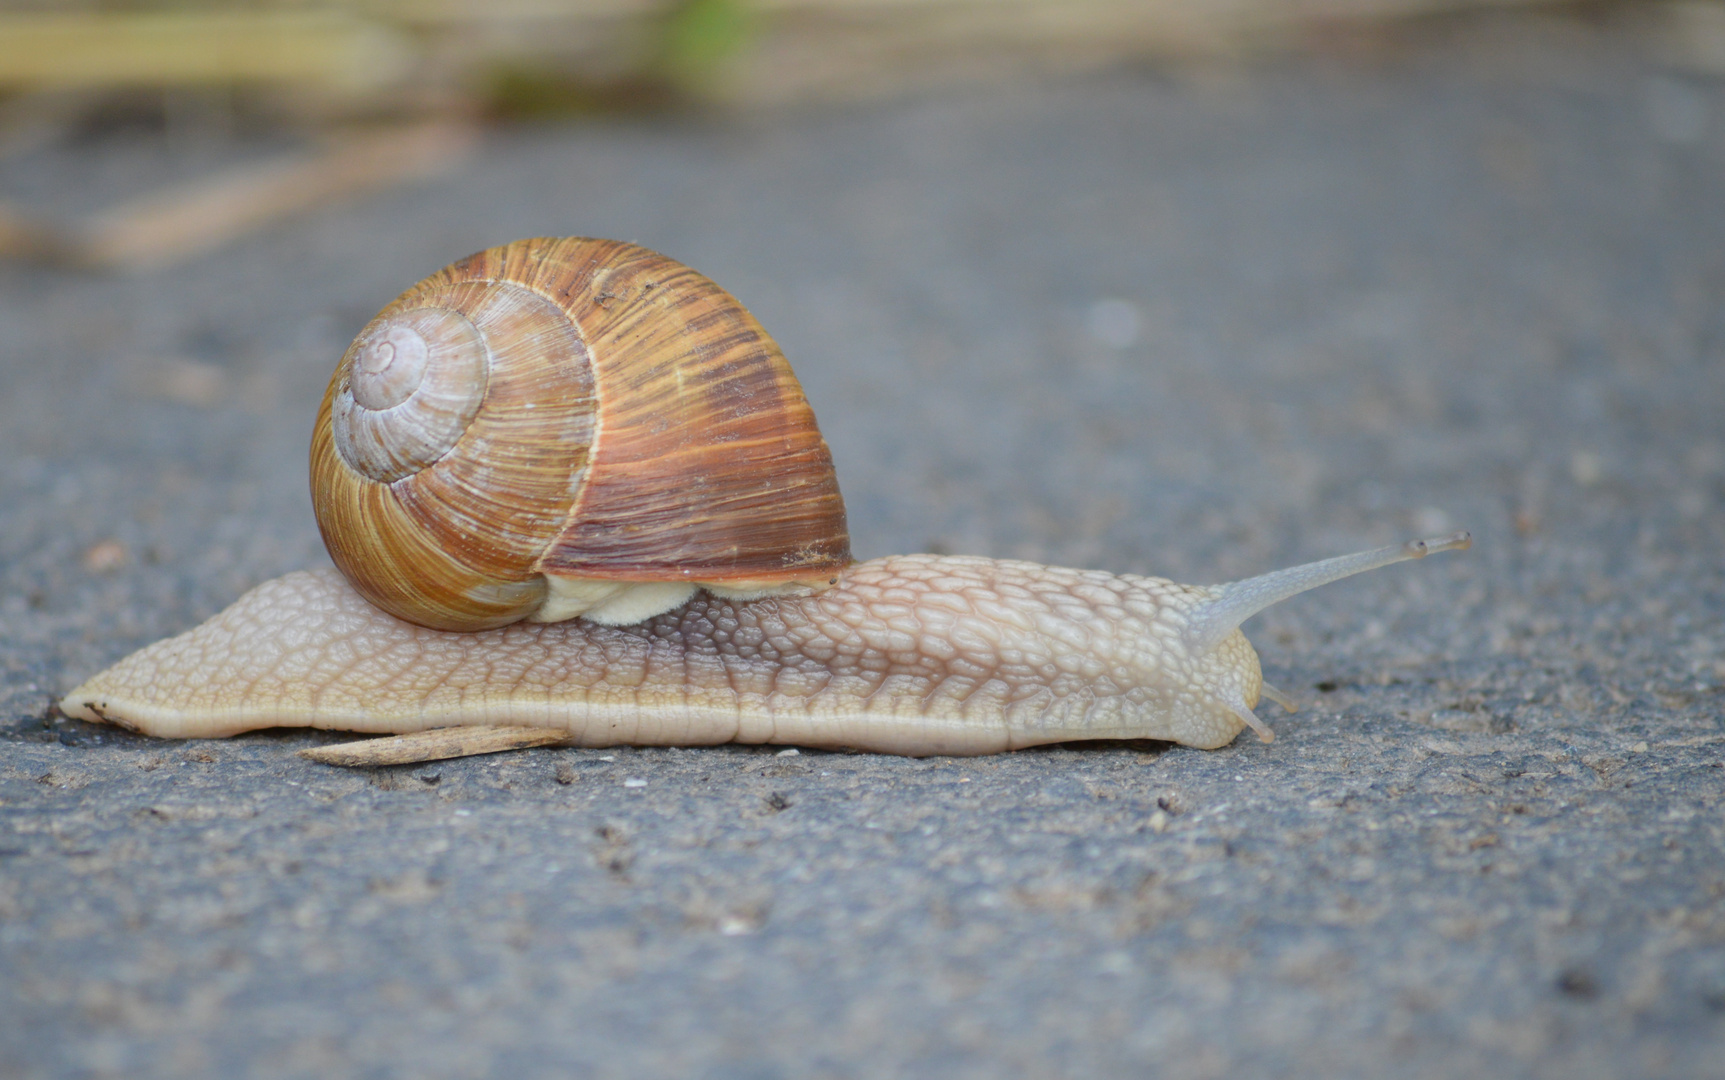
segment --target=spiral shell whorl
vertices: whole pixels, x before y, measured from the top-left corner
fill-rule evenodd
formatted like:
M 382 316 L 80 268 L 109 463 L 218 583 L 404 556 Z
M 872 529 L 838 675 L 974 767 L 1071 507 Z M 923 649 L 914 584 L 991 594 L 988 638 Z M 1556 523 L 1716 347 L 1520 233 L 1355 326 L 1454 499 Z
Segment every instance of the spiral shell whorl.
M 515 622 L 538 609 L 546 593 L 538 561 L 566 521 L 584 479 L 596 412 L 588 348 L 564 309 L 538 291 L 506 282 L 433 278 L 408 291 L 361 332 L 331 381 L 312 446 L 314 508 L 333 560 L 369 600 L 397 616 L 440 629 L 475 629 Z M 416 337 L 428 343 L 419 384 L 401 397 L 416 368 Z M 365 409 L 365 396 L 381 403 L 400 397 L 392 407 Z
M 356 339 L 341 363 L 340 384 L 332 404 L 332 428 L 338 451 L 351 468 L 377 482 L 390 483 L 418 472 L 445 456 L 458 442 L 483 403 L 491 360 L 486 345 L 473 324 L 460 312 L 421 307 L 376 320 Z

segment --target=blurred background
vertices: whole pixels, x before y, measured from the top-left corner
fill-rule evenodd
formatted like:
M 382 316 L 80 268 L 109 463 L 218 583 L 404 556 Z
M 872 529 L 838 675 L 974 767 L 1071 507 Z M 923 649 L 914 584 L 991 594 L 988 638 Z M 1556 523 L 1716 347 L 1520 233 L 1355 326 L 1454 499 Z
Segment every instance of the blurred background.
M 1424 21 L 1506 10 L 1566 11 L 1596 17 L 1613 10 L 1636 11 L 1700 63 L 1719 63 L 1715 5 L 1701 0 L 1631 4 L 1554 2 L 1550 0 L 345 0 L 10 0 L 0 7 L 0 86 L 35 103 L 14 118 L 108 109 L 163 113 L 183 124 L 198 115 L 309 120 L 430 114 L 557 115 L 697 103 L 749 107 L 854 99 L 1031 72 L 1074 71 L 1123 62 L 1243 59 L 1277 50 L 1370 50 L 1377 36 Z
M 1465 20 L 1519 12 L 1621 22 L 1671 65 L 1711 76 L 1725 71 L 1725 6 L 1705 0 L 1646 3 L 1556 3 L 1549 0 L 348 0 L 178 0 L 8 0 L 0 6 L 0 164 L 65 140 L 159 139 L 158 161 L 134 160 L 100 190 L 54 181 L 55 200 L 0 177 L 0 253 L 93 266 L 127 267 L 172 262 L 312 205 L 438 171 L 473 148 L 473 130 L 484 124 L 666 115 L 736 118 L 1132 66 L 1209 75 L 1297 54 L 1366 64 Z M 259 155 L 273 136 L 284 153 L 227 173 L 216 168 L 242 139 Z M 1694 124 L 1677 100 L 1663 110 L 1670 125 Z

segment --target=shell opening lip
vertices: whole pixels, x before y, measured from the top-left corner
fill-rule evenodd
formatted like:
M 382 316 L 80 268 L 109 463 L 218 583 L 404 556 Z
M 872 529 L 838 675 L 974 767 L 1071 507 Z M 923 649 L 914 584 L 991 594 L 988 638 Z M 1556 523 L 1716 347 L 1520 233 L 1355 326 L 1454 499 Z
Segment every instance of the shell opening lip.
M 744 592 L 797 587 L 821 590 L 836 584 L 840 575 L 855 563 L 847 557 L 787 570 L 769 571 L 756 568 L 732 570 L 722 567 L 635 567 L 625 568 L 563 564 L 551 565 L 543 562 L 536 568 L 549 579 L 564 579 L 613 582 L 619 584 L 684 583 L 705 589 Z

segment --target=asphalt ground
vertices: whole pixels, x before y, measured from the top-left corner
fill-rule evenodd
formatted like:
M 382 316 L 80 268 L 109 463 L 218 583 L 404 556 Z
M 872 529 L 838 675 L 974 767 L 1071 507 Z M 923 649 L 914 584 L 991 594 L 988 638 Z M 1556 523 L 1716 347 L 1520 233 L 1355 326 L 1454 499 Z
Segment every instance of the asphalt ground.
M 119 277 L 0 265 L 0 1076 L 1185 1077 L 1725 1077 L 1725 85 L 1664 67 L 1634 37 L 1603 24 L 1545 22 L 1448 31 L 1364 56 L 1292 58 L 1233 70 L 1137 70 L 768 118 L 626 120 L 494 132 L 479 155 L 443 179 L 321 212 L 175 269 Z M 611 235 L 660 249 L 711 275 L 750 305 L 795 363 L 836 457 L 859 556 L 926 550 L 990 554 L 1206 582 L 1465 526 L 1474 550 L 1380 571 L 1273 608 L 1246 625 L 1270 679 L 1302 700 L 1297 714 L 1263 709 L 1279 737 L 1204 752 L 1158 743 L 1059 746 L 982 759 L 914 759 L 781 748 L 546 750 L 363 772 L 317 766 L 292 753 L 332 736 L 275 730 L 222 741 L 160 742 L 56 717 L 54 696 L 136 647 L 194 624 L 269 576 L 325 562 L 306 495 L 305 443 L 321 388 L 348 338 L 397 291 L 457 256 L 520 236 Z M 67 215 L 248 152 L 250 143 L 186 149 L 121 131 L 0 161 L 5 194 Z

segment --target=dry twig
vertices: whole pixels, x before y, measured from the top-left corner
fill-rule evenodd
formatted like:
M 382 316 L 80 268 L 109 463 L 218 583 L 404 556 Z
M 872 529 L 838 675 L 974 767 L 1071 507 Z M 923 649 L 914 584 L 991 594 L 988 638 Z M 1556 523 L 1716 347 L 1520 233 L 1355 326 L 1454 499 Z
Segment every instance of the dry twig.
M 491 726 L 462 726 L 434 729 L 410 734 L 363 740 L 300 750 L 298 755 L 324 764 L 351 767 L 369 767 L 406 764 L 486 754 L 565 743 L 570 739 L 567 732 L 543 728 Z

